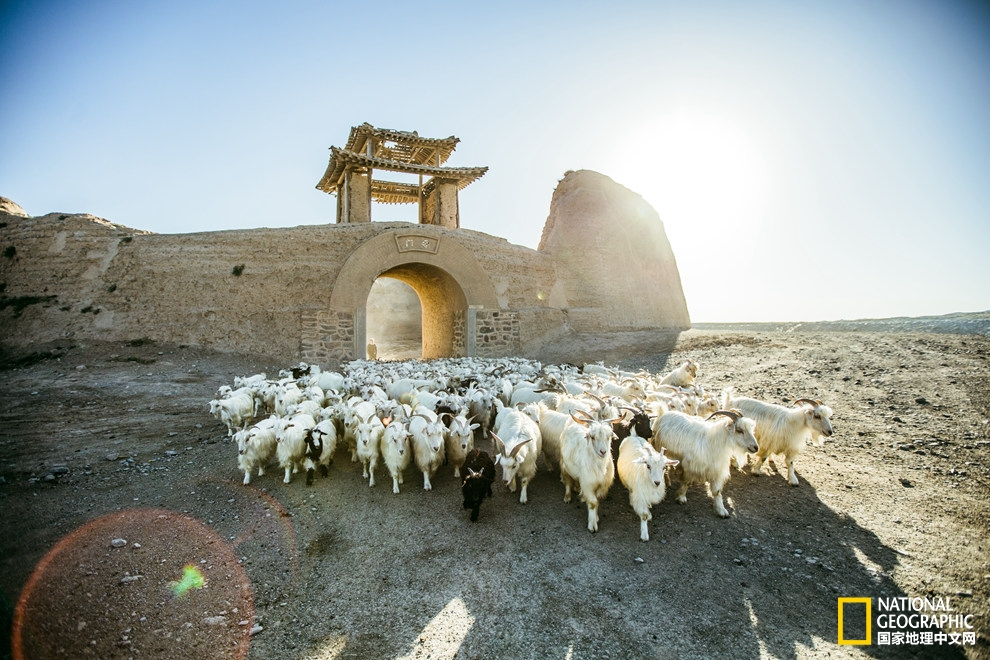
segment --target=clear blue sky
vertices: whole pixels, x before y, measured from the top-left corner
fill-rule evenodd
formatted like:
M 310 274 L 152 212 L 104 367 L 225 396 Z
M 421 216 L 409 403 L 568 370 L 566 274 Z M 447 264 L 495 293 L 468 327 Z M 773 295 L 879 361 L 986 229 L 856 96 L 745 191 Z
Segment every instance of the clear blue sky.
M 461 193 L 461 225 L 536 248 L 557 180 L 569 169 L 594 169 L 639 193 L 659 212 L 675 252 L 693 321 L 819 320 L 990 310 L 990 13 L 985 3 L 829 0 L 820 2 L 263 2 L 52 0 L 0 3 L 0 192 L 34 214 L 83 211 L 132 227 L 168 233 L 332 222 L 336 199 L 316 190 L 332 145 L 344 146 L 350 127 L 364 122 L 433 137 L 459 136 L 450 166 L 488 165 L 490 172 Z M 375 207 L 373 220 L 414 219 L 413 206 Z

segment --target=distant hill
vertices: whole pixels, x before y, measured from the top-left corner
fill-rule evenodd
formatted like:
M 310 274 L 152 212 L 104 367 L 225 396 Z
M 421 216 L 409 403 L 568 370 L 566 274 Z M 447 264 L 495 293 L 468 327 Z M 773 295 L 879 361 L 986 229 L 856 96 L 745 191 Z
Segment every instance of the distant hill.
M 990 336 L 990 310 L 981 312 L 956 313 L 939 316 L 903 317 L 830 321 L 795 322 L 735 323 L 694 323 L 691 327 L 701 330 L 726 331 L 797 332 L 834 331 L 917 332 L 960 334 L 975 334 Z

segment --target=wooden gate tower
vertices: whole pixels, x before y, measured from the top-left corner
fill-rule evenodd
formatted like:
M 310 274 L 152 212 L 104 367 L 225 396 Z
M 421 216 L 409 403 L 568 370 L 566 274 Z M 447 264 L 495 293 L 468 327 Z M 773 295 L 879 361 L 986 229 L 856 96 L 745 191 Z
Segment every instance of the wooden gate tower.
M 331 156 L 326 172 L 316 187 L 325 192 L 337 195 L 337 223 L 371 222 L 371 200 L 387 204 L 418 203 L 418 223 L 454 228 L 460 227 L 458 191 L 484 175 L 488 167 L 443 167 L 460 140 L 453 136 L 441 139 L 420 137 L 418 133 L 376 128 L 366 123 L 351 129 L 345 148 L 331 147 Z M 419 183 L 405 183 L 375 179 L 372 173 L 379 170 L 419 175 Z

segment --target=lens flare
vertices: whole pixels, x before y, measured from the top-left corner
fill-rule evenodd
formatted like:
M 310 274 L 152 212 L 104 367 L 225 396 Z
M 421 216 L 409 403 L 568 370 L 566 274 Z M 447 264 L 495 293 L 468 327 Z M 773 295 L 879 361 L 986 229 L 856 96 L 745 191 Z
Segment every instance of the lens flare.
M 205 579 L 201 571 L 195 565 L 185 565 L 183 572 L 183 576 L 181 581 L 171 583 L 171 588 L 175 597 L 181 597 L 191 589 L 202 589 L 205 584 Z

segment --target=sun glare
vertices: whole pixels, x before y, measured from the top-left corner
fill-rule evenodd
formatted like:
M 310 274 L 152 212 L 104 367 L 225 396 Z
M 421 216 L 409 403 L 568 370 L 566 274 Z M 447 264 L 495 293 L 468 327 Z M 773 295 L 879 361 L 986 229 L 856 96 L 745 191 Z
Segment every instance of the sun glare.
M 658 212 L 675 253 L 690 314 L 694 321 L 714 321 L 746 314 L 745 310 L 729 308 L 710 294 L 723 289 L 726 281 L 753 280 L 756 276 L 754 260 L 737 260 L 730 264 L 710 258 L 714 245 L 731 245 L 738 250 L 755 250 L 767 227 L 767 207 L 770 180 L 767 152 L 757 133 L 727 114 L 683 109 L 631 128 L 612 155 L 611 162 L 603 171 L 619 183 L 640 194 Z
M 645 123 L 632 131 L 614 156 L 613 178 L 640 194 L 656 208 L 665 223 L 694 225 L 704 223 L 713 228 L 725 229 L 758 221 L 766 193 L 766 162 L 761 146 L 739 123 L 727 117 L 681 109 L 674 114 Z

